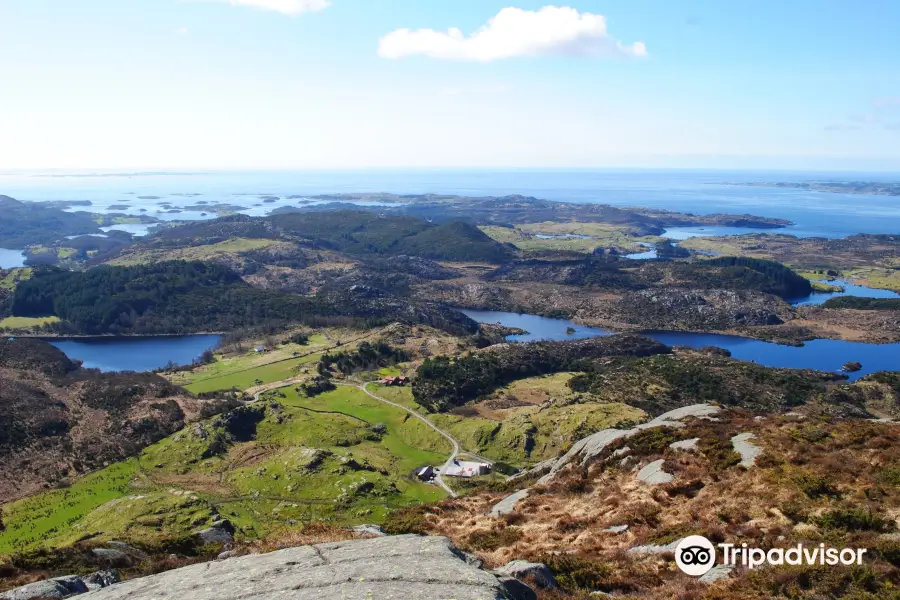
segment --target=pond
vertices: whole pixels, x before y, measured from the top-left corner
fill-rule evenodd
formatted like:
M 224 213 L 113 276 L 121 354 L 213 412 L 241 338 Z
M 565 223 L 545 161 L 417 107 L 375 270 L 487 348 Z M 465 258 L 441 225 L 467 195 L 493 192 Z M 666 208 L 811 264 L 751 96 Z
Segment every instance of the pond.
M 843 296 L 850 296 L 868 298 L 874 298 L 895 299 L 900 298 L 900 294 L 895 291 L 871 288 L 865 286 L 855 285 L 842 280 L 823 280 L 819 282 L 843 287 L 845 291 L 839 292 L 828 292 L 814 293 L 807 297 L 789 301 L 795 306 L 818 305 L 822 304 L 831 298 Z
M 46 341 L 62 350 L 70 359 L 82 361 L 85 368 L 93 368 L 106 372 L 129 371 L 150 371 L 165 367 L 169 362 L 179 365 L 189 364 L 202 355 L 204 351 L 217 347 L 222 337 L 221 335 L 204 334 L 204 335 L 130 337 L 113 337 L 50 339 Z
M 23 250 L 16 250 L 0 248 L 0 268 L 7 269 L 12 268 L 23 267 L 26 258 Z
M 823 339 L 807 342 L 801 347 L 779 345 L 749 338 L 717 334 L 682 332 L 657 331 L 644 334 L 670 346 L 680 345 L 698 348 L 706 346 L 714 346 L 729 350 L 735 359 L 754 362 L 769 367 L 839 371 L 844 364 L 850 361 L 857 361 L 863 364 L 862 370 L 848 374 L 852 381 L 871 372 L 890 370 L 900 370 L 900 344 L 871 344 Z M 611 335 L 610 331 L 578 325 L 564 319 L 554 319 L 533 315 L 494 311 L 461 310 L 477 322 L 497 324 L 524 329 L 529 334 L 508 336 L 508 341 L 569 340 Z M 574 328 L 576 333 L 567 333 L 567 328 Z

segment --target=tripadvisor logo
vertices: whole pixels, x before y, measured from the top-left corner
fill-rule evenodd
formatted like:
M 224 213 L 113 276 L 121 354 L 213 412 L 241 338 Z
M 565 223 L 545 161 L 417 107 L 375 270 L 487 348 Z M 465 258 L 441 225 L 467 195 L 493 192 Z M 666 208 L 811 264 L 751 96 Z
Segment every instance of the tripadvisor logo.
M 852 565 L 861 565 L 863 556 L 868 549 L 835 548 L 826 547 L 824 543 L 810 547 L 801 544 L 788 548 L 775 548 L 767 550 L 749 547 L 745 544 L 738 545 L 727 543 L 721 543 L 717 545 L 721 552 L 722 564 L 730 566 L 742 565 L 752 569 L 765 565 L 769 566 L 788 565 L 818 565 L 823 566 Z M 675 550 L 675 560 L 677 565 L 684 573 L 694 576 L 701 576 L 708 572 L 716 563 L 717 551 L 712 542 L 703 536 L 693 535 L 681 540 Z

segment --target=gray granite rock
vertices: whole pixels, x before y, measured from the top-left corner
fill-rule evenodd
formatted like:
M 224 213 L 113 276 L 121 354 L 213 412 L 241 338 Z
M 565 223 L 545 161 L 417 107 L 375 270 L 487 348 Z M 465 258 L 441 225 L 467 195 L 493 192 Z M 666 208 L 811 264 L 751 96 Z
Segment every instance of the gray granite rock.
M 118 550 L 128 555 L 137 561 L 140 562 L 150 559 L 149 555 L 145 552 L 123 542 L 117 541 L 111 541 L 104 544 L 106 547 Z
M 756 458 L 762 454 L 762 448 L 754 444 L 750 441 L 756 437 L 753 433 L 743 433 L 733 437 L 731 441 L 734 449 L 741 457 L 740 465 L 746 468 L 749 468 L 755 465 Z
M 494 573 L 501 576 L 511 577 L 522 580 L 531 579 L 539 586 L 543 588 L 556 588 L 555 578 L 552 572 L 545 564 L 526 561 L 524 560 L 514 560 L 494 570 Z
M 629 528 L 628 524 L 619 525 L 611 526 L 603 530 L 604 532 L 615 533 L 617 534 L 626 532 Z
M 351 530 L 358 535 L 368 537 L 382 537 L 386 535 L 384 531 L 378 525 L 365 524 L 357 526 L 351 528 Z
M 93 555 L 98 559 L 99 563 L 112 567 L 127 567 L 132 566 L 133 562 L 132 558 L 127 554 L 117 549 L 101 548 L 94 548 L 92 551 Z
M 108 587 L 121 581 L 121 575 L 115 570 L 105 570 L 103 571 L 99 571 L 86 576 L 81 577 L 89 591 Z
M 514 493 L 508 496 L 493 506 L 490 512 L 491 516 L 497 517 L 509 514 L 513 511 L 517 503 L 527 497 L 529 493 L 528 488 Z
M 61 599 L 74 595 L 88 592 L 88 587 L 80 577 L 74 576 L 66 576 L 37 582 L 4 592 L 0 592 L 0 600 L 12 600 Z
M 637 477 L 642 482 L 655 485 L 664 484 L 673 481 L 674 477 L 672 474 L 668 473 L 663 470 L 664 459 L 660 459 L 650 463 L 644 467 L 638 472 Z
M 545 484 L 550 482 L 558 471 L 576 459 L 580 459 L 580 464 L 584 465 L 593 459 L 614 442 L 619 439 L 629 437 L 643 430 L 661 427 L 670 427 L 677 428 L 683 426 L 682 420 L 690 417 L 710 419 L 721 410 L 718 406 L 707 404 L 696 404 L 675 409 L 628 430 L 608 429 L 597 432 L 576 442 L 568 452 L 554 462 L 547 473 L 538 480 L 538 484 Z
M 699 438 L 692 438 L 674 442 L 669 445 L 669 448 L 676 450 L 689 451 L 696 451 Z
M 208 528 L 194 532 L 194 535 L 202 545 L 214 545 L 223 546 L 231 545 L 234 541 L 233 535 L 227 528 L 220 525 L 215 524 Z
M 502 576 L 498 578 L 509 599 L 510 600 L 539 600 L 536 592 L 529 586 L 520 580 L 510 577 L 504 577 Z
M 720 564 L 715 566 L 699 578 L 699 581 L 706 584 L 711 584 L 723 579 L 728 578 L 734 569 L 733 565 Z
M 243 556 L 196 565 L 125 582 L 83 595 L 84 600 L 152 600 L 175 599 L 206 600 L 358 600 L 376 598 L 380 600 L 438 599 L 471 600 L 501 600 L 509 595 L 496 576 L 467 564 L 458 549 L 446 538 L 406 535 L 331 543 L 287 549 L 267 554 Z

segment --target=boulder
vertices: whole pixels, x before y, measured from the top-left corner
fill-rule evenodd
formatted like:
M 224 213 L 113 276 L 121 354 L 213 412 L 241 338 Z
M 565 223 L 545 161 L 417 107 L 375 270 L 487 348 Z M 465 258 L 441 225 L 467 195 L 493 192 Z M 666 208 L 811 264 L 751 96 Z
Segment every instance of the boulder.
M 121 575 L 115 570 L 105 570 L 96 572 L 81 578 L 89 590 L 94 590 L 108 587 L 114 584 L 121 582 Z
M 214 521 L 210 527 L 205 529 L 194 532 L 194 536 L 201 545 L 231 545 L 234 541 L 233 534 L 236 532 L 234 526 L 227 520 L 222 519 Z
M 0 600 L 37 600 L 60 599 L 90 591 L 80 577 L 74 576 L 66 576 L 32 583 L 15 589 L 0 593 Z
M 551 570 L 544 563 L 536 563 L 523 560 L 514 560 L 501 567 L 497 568 L 493 572 L 500 576 L 512 577 L 520 580 L 531 579 L 539 586 L 543 588 L 556 588 L 555 578 Z
M 378 525 L 365 524 L 350 528 L 352 532 L 358 535 L 368 537 L 382 537 L 386 535 L 384 531 Z
M 493 506 L 490 512 L 490 516 L 497 517 L 509 514 L 513 511 L 517 503 L 527 497 L 529 493 L 528 488 L 514 493 L 508 496 Z
M 133 566 L 133 559 L 126 553 L 116 549 L 102 548 L 95 548 L 91 551 L 100 563 L 113 567 L 123 568 Z
M 641 469 L 637 475 L 637 480 L 653 485 L 665 484 L 673 481 L 674 477 L 672 474 L 668 473 L 663 470 L 664 459 L 660 459 L 650 463 Z
M 529 586 L 523 582 L 515 578 L 509 577 L 499 577 L 500 582 L 507 594 L 510 600 L 539 600 L 536 592 Z

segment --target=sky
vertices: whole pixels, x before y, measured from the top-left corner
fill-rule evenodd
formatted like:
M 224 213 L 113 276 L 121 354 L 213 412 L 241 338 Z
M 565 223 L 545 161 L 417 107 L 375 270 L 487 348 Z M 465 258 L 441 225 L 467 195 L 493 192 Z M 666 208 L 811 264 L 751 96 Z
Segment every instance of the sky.
M 893 0 L 840 1 L 832 0 L 571 0 L 557 4 L 513 0 L 0 0 L 0 169 L 346 169 L 394 167 L 551 167 L 787 168 L 900 171 L 900 3 Z

